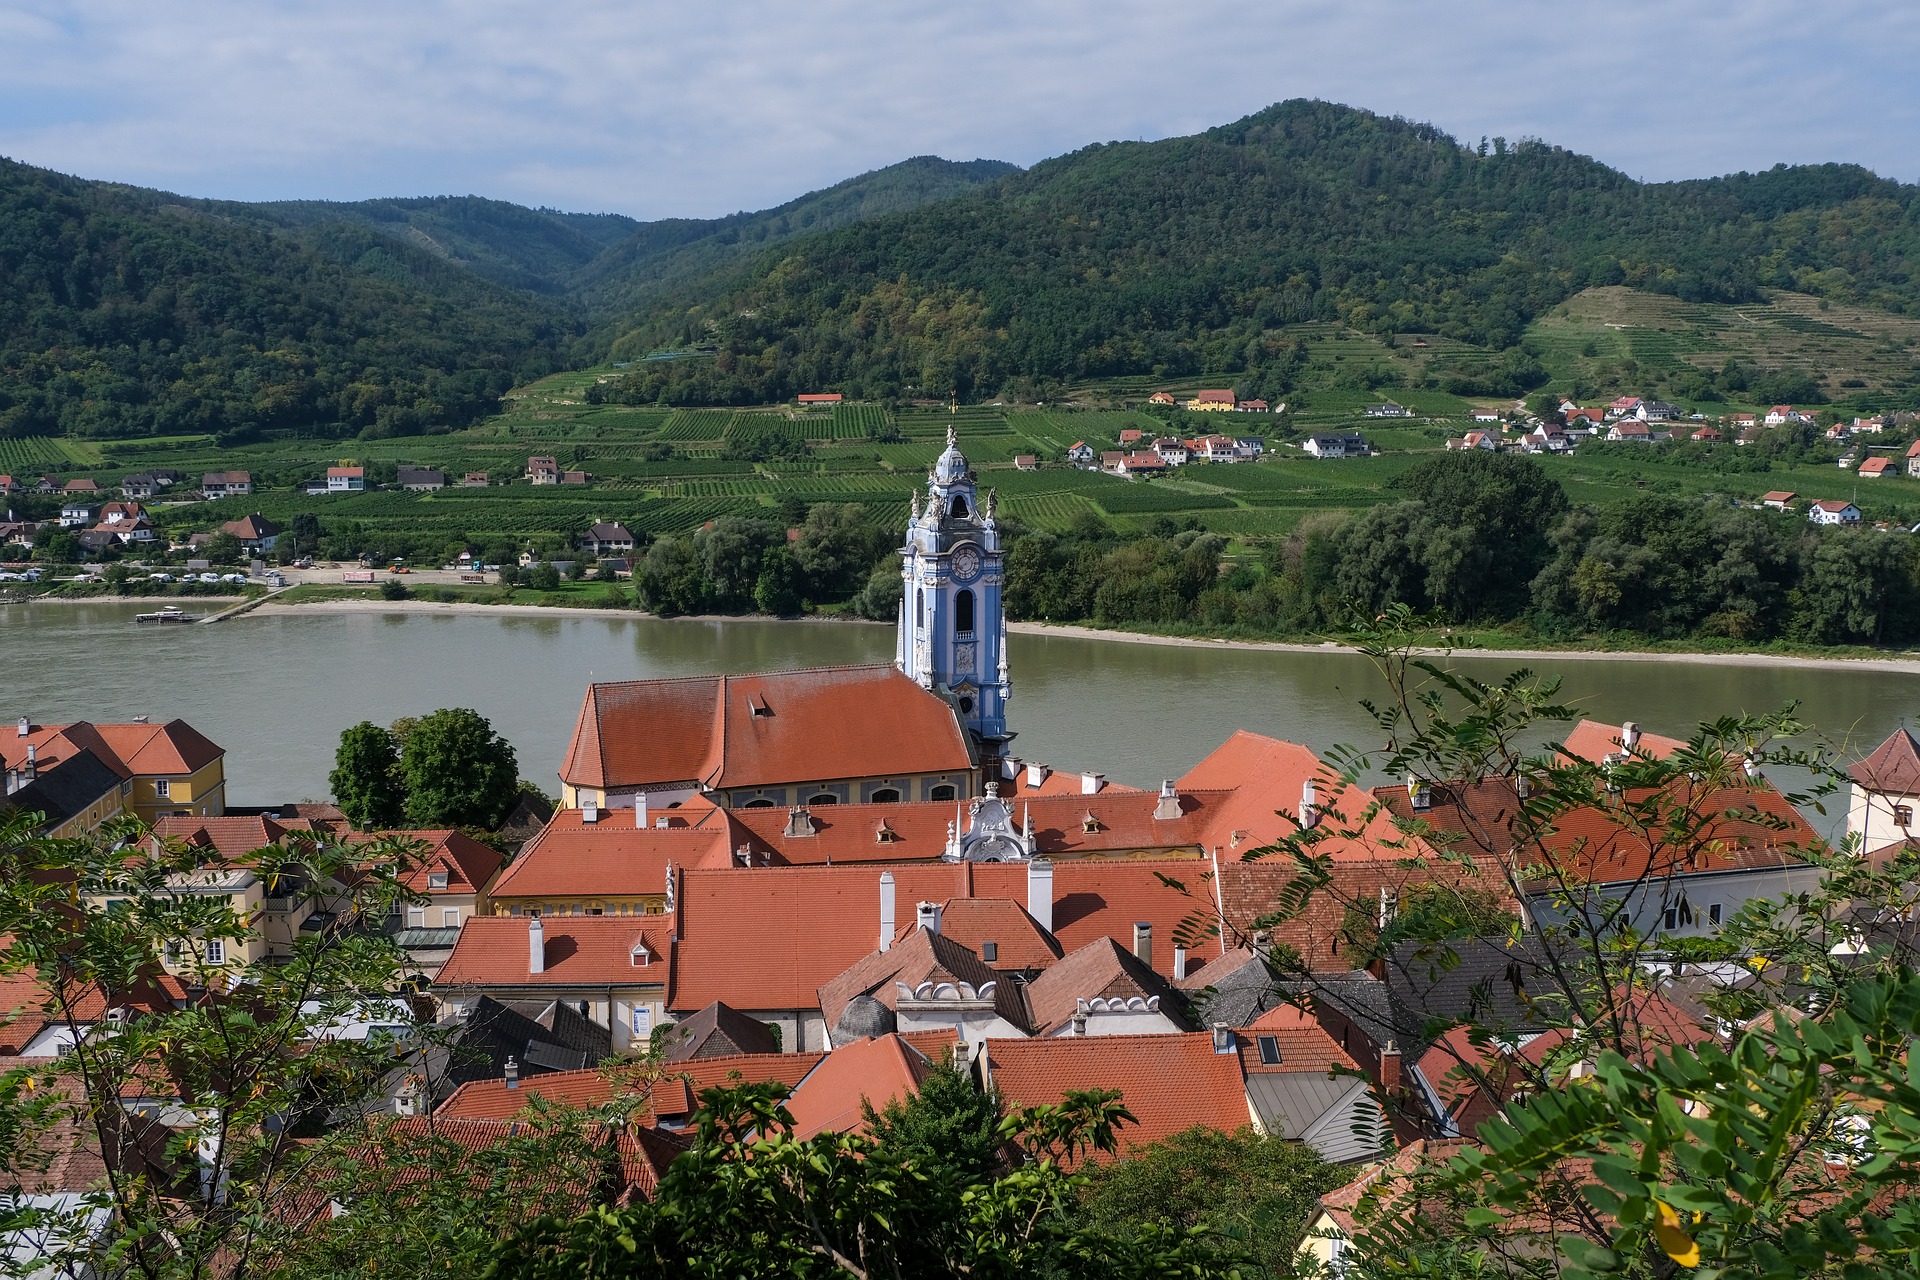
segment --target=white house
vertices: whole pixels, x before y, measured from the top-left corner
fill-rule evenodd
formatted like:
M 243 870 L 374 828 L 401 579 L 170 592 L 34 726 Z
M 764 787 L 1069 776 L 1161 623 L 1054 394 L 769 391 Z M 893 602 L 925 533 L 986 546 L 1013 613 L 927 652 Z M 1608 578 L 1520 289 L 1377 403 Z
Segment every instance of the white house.
M 1821 525 L 1850 525 L 1859 523 L 1862 517 L 1858 507 L 1849 501 L 1837 500 L 1821 500 L 1813 503 L 1808 510 L 1808 519 L 1813 523 Z
M 1302 445 L 1304 451 L 1317 458 L 1340 458 L 1369 456 L 1371 452 L 1369 444 L 1359 432 L 1311 435 Z
M 1914 817 L 1920 810 L 1920 746 L 1911 731 L 1903 727 L 1896 730 L 1866 758 L 1850 767 L 1851 783 L 1847 827 L 1848 836 L 1858 838 L 1861 853 L 1871 854 L 1919 836 Z
M 365 469 L 359 466 L 329 467 L 327 474 L 327 492 L 332 493 L 365 491 Z
M 1080 463 L 1091 463 L 1095 457 L 1095 451 L 1083 441 L 1076 441 L 1067 451 L 1067 457 L 1071 462 Z
M 1486 408 L 1476 408 L 1471 415 L 1474 423 L 1496 424 L 1501 421 L 1501 414 L 1497 410 Z

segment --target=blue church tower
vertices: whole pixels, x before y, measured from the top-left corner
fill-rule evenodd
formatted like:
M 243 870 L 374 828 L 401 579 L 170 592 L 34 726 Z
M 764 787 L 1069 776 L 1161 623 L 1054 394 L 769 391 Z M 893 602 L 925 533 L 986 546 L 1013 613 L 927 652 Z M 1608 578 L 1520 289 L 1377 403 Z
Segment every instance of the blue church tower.
M 946 447 L 930 473 L 925 510 L 916 493 L 902 555 L 904 591 L 898 628 L 897 667 L 924 687 L 948 699 L 989 756 L 998 755 L 1012 736 L 1006 729 L 1005 707 L 1011 693 L 1006 654 L 1006 631 L 1002 604 L 1003 554 L 995 519 L 996 497 L 991 490 L 982 506 L 972 472 L 949 427 Z

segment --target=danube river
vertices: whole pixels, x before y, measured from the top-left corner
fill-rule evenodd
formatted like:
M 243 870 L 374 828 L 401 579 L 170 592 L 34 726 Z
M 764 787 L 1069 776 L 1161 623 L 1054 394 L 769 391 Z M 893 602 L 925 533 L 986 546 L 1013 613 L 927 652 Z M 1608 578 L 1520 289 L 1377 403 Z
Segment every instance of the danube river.
M 661 620 L 620 615 L 516 616 L 512 613 L 306 612 L 242 618 L 212 627 L 135 627 L 133 605 L 44 604 L 0 606 L 0 723 L 183 717 L 227 749 L 230 802 L 263 805 L 322 797 L 340 730 L 363 719 L 384 722 L 446 706 L 476 707 L 515 745 L 522 773 L 550 792 L 586 686 L 591 681 L 891 661 L 894 631 L 879 625 L 800 622 Z M 1238 728 L 1311 745 L 1370 744 L 1377 735 L 1358 701 L 1385 692 L 1369 662 L 1351 654 L 1137 644 L 1071 636 L 1016 634 L 1010 638 L 1016 753 L 1066 769 L 1102 770 L 1115 781 L 1148 787 L 1184 771 Z M 1588 715 L 1684 737 L 1702 719 L 1799 700 L 1803 716 L 1833 739 L 1869 748 L 1920 710 L 1920 675 L 1854 670 L 1582 659 L 1531 664 L 1563 676 L 1565 696 Z M 1497 678 L 1519 662 L 1476 656 L 1453 664 L 1480 677 Z

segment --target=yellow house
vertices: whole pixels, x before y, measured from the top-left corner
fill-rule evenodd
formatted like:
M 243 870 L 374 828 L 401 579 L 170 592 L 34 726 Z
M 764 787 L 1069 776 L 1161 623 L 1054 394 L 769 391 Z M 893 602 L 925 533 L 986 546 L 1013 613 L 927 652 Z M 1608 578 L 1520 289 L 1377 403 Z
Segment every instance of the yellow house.
M 156 726 L 142 718 L 125 724 L 95 724 L 84 721 L 55 726 L 38 726 L 22 716 L 12 735 L 0 736 L 0 759 L 9 773 L 46 772 L 80 753 L 89 752 L 112 769 L 127 786 L 121 797 L 122 807 L 149 825 L 166 815 L 219 816 L 225 812 L 224 750 L 179 719 Z
M 27 759 L 20 768 L 7 768 L 0 796 L 0 812 L 41 813 L 40 834 L 54 839 L 83 836 L 123 813 L 133 785 L 90 749 L 70 753 L 50 767 L 41 768 L 37 760 Z
M 1232 412 L 1237 409 L 1238 401 L 1235 393 L 1232 389 L 1198 390 L 1193 399 L 1186 402 L 1184 406 L 1188 411 L 1217 411 Z

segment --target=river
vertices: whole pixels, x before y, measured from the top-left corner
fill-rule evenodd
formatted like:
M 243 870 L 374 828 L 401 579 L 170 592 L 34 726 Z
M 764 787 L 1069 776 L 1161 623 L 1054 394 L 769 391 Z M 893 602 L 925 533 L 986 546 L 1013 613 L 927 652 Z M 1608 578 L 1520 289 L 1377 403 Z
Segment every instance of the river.
M 324 797 L 338 733 L 361 719 L 383 722 L 445 706 L 476 707 L 514 744 L 523 774 L 549 791 L 589 681 L 889 661 L 895 644 L 890 626 L 807 622 L 666 620 L 594 613 L 563 617 L 483 613 L 308 613 L 241 618 L 213 627 L 135 627 L 135 605 L 42 604 L 0 606 L 0 727 L 28 714 L 35 722 L 184 718 L 226 748 L 230 803 L 257 806 Z M 1384 692 L 1372 666 L 1356 655 L 1137 644 L 1072 636 L 1015 634 L 1010 639 L 1016 753 L 1063 768 L 1102 770 L 1113 780 L 1146 787 L 1180 774 L 1239 727 L 1298 741 L 1319 750 L 1378 737 L 1358 701 Z M 1531 664 L 1563 677 L 1565 696 L 1587 714 L 1612 722 L 1633 718 L 1652 731 L 1684 736 L 1702 719 L 1799 700 L 1803 716 L 1830 737 L 1866 751 L 1920 709 L 1920 674 L 1582 659 Z M 1481 678 L 1499 678 L 1517 662 L 1476 656 L 1454 665 Z

